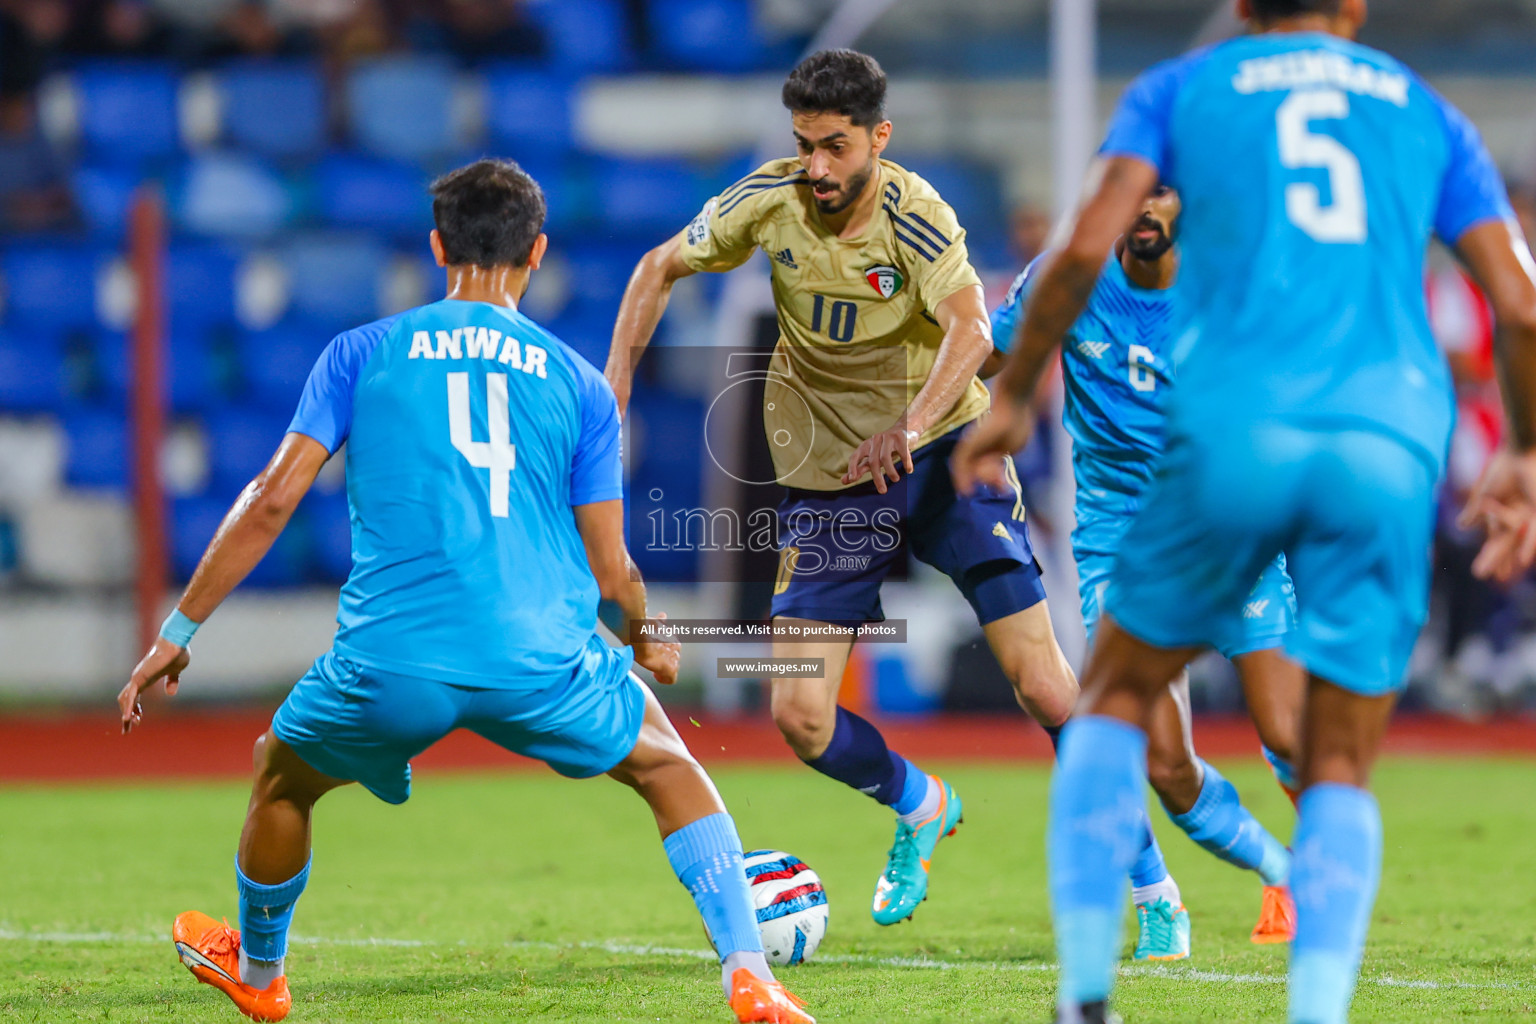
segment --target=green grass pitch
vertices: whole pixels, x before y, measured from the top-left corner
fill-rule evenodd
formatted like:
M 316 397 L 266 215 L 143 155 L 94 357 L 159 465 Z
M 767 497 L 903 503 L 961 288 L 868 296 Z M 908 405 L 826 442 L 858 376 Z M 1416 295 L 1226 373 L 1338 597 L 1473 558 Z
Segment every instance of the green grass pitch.
M 644 805 L 616 783 L 520 773 L 496 776 L 424 775 L 408 805 L 392 809 L 354 787 L 329 795 L 317 809 L 314 874 L 296 915 L 288 975 L 295 994 L 294 1022 L 543 1020 L 729 1021 L 691 902 L 672 876 Z M 1047 770 L 955 765 L 949 773 L 966 803 L 966 824 L 936 854 L 930 899 L 910 924 L 878 929 L 866 908 L 892 832 L 889 812 L 802 768 L 729 768 L 715 774 L 748 846 L 789 849 L 821 872 L 831 899 L 831 926 L 817 962 L 782 974 L 822 1021 L 1048 1021 L 1055 980 L 1043 861 Z M 244 785 L 224 783 L 13 788 L 0 794 L 0 1015 L 6 1021 L 243 1021 L 220 993 L 195 983 L 177 962 L 167 935 L 173 914 L 188 907 L 235 918 L 232 857 L 245 800 Z M 1529 762 L 1388 760 L 1376 777 L 1387 831 L 1384 876 L 1353 1020 L 1399 1022 L 1536 1020 L 1536 773 Z M 1116 996 L 1128 1023 L 1284 1021 L 1285 949 L 1247 943 L 1259 902 L 1258 881 L 1197 850 L 1158 813 L 1159 835 L 1193 916 L 1194 957 L 1164 968 L 1127 968 Z M 1283 837 L 1291 830 L 1292 810 L 1257 761 L 1223 766 L 1257 814 Z

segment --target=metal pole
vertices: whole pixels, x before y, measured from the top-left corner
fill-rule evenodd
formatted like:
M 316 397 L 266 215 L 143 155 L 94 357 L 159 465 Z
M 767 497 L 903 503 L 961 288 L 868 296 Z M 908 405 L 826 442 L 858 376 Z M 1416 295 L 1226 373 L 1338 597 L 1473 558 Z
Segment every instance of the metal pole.
M 1054 211 L 1059 226 L 1077 205 L 1085 175 L 1097 144 L 1096 89 L 1096 0 L 1052 0 L 1051 55 Z M 1079 584 L 1069 538 L 1075 522 L 1075 484 L 1071 468 L 1071 440 L 1059 425 L 1052 435 L 1053 476 L 1045 500 L 1055 531 L 1044 567 L 1048 592 L 1059 597 L 1051 603 L 1053 624 L 1064 653 L 1074 665 L 1081 665 L 1087 640 L 1076 601 L 1071 599 Z M 1051 419 L 1060 425 L 1059 392 Z
M 137 543 L 136 608 L 140 651 L 148 648 L 157 635 L 160 609 L 168 574 L 164 496 L 160 472 L 160 453 L 165 421 L 165 326 L 163 277 L 165 230 L 162 200 L 157 190 L 147 186 L 135 197 L 130 218 L 130 258 L 136 282 L 136 313 L 131 335 L 131 389 L 130 402 L 133 472 L 133 495 Z
M 1054 210 L 1058 219 L 1070 212 L 1076 204 L 1083 179 L 1095 148 L 1098 129 L 1095 107 L 1096 71 L 1096 0 L 1052 0 L 1051 43 L 1051 88 L 1053 111 L 1053 164 Z

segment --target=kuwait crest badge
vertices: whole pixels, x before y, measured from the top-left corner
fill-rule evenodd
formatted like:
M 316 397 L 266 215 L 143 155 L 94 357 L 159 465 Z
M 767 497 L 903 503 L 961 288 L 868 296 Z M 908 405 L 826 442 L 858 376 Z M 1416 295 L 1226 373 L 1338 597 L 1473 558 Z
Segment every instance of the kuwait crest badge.
M 866 279 L 874 289 L 882 298 L 889 299 L 903 287 L 904 280 L 900 272 L 895 267 L 884 265 L 877 265 L 867 269 L 864 273 Z

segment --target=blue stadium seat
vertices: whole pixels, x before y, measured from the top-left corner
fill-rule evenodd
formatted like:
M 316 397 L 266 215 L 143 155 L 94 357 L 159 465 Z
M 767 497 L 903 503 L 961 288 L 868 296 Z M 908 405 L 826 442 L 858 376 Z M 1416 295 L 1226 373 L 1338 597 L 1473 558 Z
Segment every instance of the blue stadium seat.
M 214 236 L 257 237 L 268 235 L 283 227 L 292 216 L 294 203 L 282 178 L 271 168 L 253 156 L 237 153 L 207 153 L 192 158 L 185 166 L 173 195 L 173 206 L 180 223 L 193 232 Z
M 426 176 L 413 167 L 392 161 L 356 155 L 337 154 L 324 159 L 315 170 L 316 206 L 322 218 L 336 226 L 375 230 L 413 238 L 424 245 L 424 236 L 433 226 Z
M 526 159 L 518 158 L 519 165 L 538 182 L 545 195 L 547 211 L 547 224 L 562 234 L 581 224 L 595 213 L 584 161 L 573 157 L 562 158 L 535 154 Z
M 380 277 L 388 257 L 382 242 L 370 236 L 347 234 L 311 234 L 294 237 L 280 250 L 279 257 L 290 277 L 290 313 L 324 326 L 333 332 L 378 319 Z
M 128 485 L 131 456 L 127 417 L 121 409 L 88 408 L 66 412 L 61 420 L 67 440 L 65 482 L 72 487 L 124 490 Z
M 697 579 L 699 550 L 676 546 L 677 514 L 701 507 L 702 479 L 701 451 L 704 428 L 704 404 L 696 399 L 642 392 L 634 397 L 630 410 L 637 435 L 648 439 L 632 458 L 627 489 L 632 506 L 631 522 L 651 529 L 651 513 L 661 512 L 672 550 L 651 545 L 648 538 L 631 538 L 631 552 L 647 578 L 670 581 Z M 650 498 L 657 490 L 662 494 L 659 502 Z
M 634 269 L 650 246 L 644 241 L 629 243 L 610 241 L 575 241 L 560 249 L 558 254 L 568 265 L 570 283 L 574 303 L 585 308 L 598 307 L 608 311 L 615 311 Z
M 221 74 L 224 102 L 224 133 L 228 141 L 241 148 L 272 157 L 287 158 L 318 152 L 325 145 L 327 116 L 324 84 L 317 66 L 301 61 L 242 61 L 226 66 Z
M 485 72 L 488 139 L 495 145 L 508 147 L 513 154 L 540 154 L 546 156 L 562 153 L 570 148 L 573 142 L 571 96 L 575 83 L 569 78 L 517 65 L 496 65 Z
M 651 236 L 679 231 L 699 212 L 704 200 L 702 179 L 689 165 L 680 161 L 607 159 L 599 162 L 595 177 L 596 200 L 605 226 L 617 232 Z
M 68 376 L 64 356 L 56 337 L 41 333 L 0 331 L 0 413 L 23 413 L 55 411 L 62 407 L 69 397 Z
M 756 32 L 750 0 L 651 0 L 647 7 L 649 29 L 655 51 L 669 63 L 694 70 L 736 72 L 751 70 L 761 66 L 765 57 L 765 50 Z
M 412 161 L 427 161 L 450 152 L 455 145 L 453 107 L 455 76 L 450 64 L 430 58 L 396 57 L 365 61 L 352 72 L 346 85 L 352 137 L 364 148 L 383 156 Z
M 9 324 L 54 332 L 90 327 L 96 323 L 96 277 L 103 259 L 102 254 L 87 246 L 67 244 L 13 244 L 0 259 L 0 272 L 3 276 L 7 318 Z
M 172 66 L 150 62 L 91 64 L 74 73 L 80 100 L 80 124 L 83 143 L 88 154 L 97 162 L 130 163 L 172 156 L 180 149 L 177 74 Z
M 210 411 L 203 419 L 207 436 L 210 468 L 208 493 L 228 502 L 263 469 L 279 446 L 291 417 L 291 413 L 277 414 L 266 410 L 237 406 Z
M 313 540 L 313 552 L 317 574 L 321 581 L 339 584 L 345 581 L 350 573 L 352 564 L 351 530 L 347 498 L 345 492 L 330 494 L 313 493 L 304 503 Z
M 529 10 L 545 33 L 552 63 L 559 69 L 580 72 L 610 71 L 624 68 L 631 63 L 631 46 L 624 0 L 541 0 Z
M 225 397 L 210 349 L 209 338 L 204 330 L 173 328 L 165 353 L 167 394 L 172 409 L 177 412 L 195 412 L 213 409 L 223 404 Z M 95 367 L 108 398 L 119 405 L 126 405 L 132 386 L 128 335 L 116 331 L 101 330 L 92 335 L 91 346 Z
M 918 157 L 902 161 L 903 166 L 927 180 L 954 210 L 961 224 L 969 232 L 985 232 L 1005 223 L 1005 205 L 1003 201 L 1001 184 L 995 172 L 966 162 Z
M 169 318 L 172 329 L 178 331 L 232 325 L 236 318 L 236 296 L 237 280 L 242 254 L 235 248 L 225 243 L 209 241 L 177 241 L 170 246 L 165 267 Z
M 188 580 L 234 498 L 217 496 L 183 498 L 172 501 L 170 535 L 172 568 L 178 580 Z M 296 518 L 277 540 L 269 552 L 246 579 L 243 585 L 258 587 L 288 587 L 301 583 L 309 543 L 304 524 Z
M 605 364 L 611 341 L 617 306 L 616 302 L 606 307 L 596 306 L 570 309 L 543 326 L 600 370 Z
M 129 210 L 136 190 L 141 180 L 141 175 L 132 169 L 110 166 L 82 166 L 75 168 L 71 174 L 71 192 L 85 224 L 92 232 L 112 238 L 114 242 L 121 238 L 128 222 Z
M 292 321 L 286 321 L 268 330 L 241 333 L 236 342 L 236 354 L 240 377 L 250 404 L 273 413 L 292 413 L 311 370 L 332 336 L 329 332 Z

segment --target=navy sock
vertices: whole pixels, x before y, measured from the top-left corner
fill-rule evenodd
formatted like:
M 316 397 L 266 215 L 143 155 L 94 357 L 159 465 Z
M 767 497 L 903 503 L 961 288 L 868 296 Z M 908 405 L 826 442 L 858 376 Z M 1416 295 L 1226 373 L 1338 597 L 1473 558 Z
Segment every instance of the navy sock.
M 817 771 L 862 792 L 883 804 L 893 807 L 900 799 L 906 785 L 910 764 L 906 759 L 890 751 L 878 729 L 866 720 L 838 706 L 833 736 L 826 750 L 818 758 L 804 762 Z
M 310 871 L 310 862 L 294 877 L 283 883 L 267 885 L 250 880 L 240 868 L 237 857 L 236 864 L 242 949 L 250 959 L 266 962 L 283 960 L 287 950 L 287 937 L 295 903 L 306 887 Z

